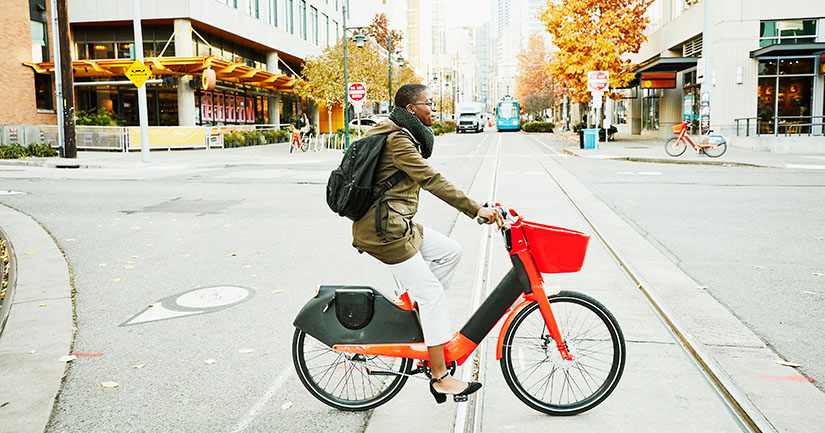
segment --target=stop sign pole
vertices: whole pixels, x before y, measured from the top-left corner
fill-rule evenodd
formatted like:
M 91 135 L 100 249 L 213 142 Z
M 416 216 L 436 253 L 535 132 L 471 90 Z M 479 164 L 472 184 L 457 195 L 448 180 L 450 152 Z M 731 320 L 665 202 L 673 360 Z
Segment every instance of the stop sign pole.
M 362 105 L 366 97 L 366 83 L 362 82 L 353 82 L 347 84 L 347 96 L 348 102 L 353 104 L 358 120 L 358 125 L 361 126 L 361 111 Z
M 597 128 L 601 128 L 601 119 L 602 95 L 608 90 L 609 84 L 609 71 L 589 71 L 587 77 L 587 84 L 588 88 L 591 92 L 592 98 L 596 111 L 596 119 L 595 124 Z M 605 132 L 606 140 L 607 142 L 607 132 Z

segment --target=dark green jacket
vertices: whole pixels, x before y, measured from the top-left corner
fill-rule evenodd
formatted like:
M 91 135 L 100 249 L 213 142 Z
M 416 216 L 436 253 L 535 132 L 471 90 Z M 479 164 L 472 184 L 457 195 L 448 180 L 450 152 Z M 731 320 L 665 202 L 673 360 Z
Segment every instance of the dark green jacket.
M 411 133 L 388 119 L 369 131 L 367 135 L 388 134 L 386 145 L 380 157 L 376 171 L 375 191 L 398 170 L 404 171 L 407 176 L 383 195 L 382 199 L 374 204 L 366 214 L 352 225 L 353 246 L 387 264 L 398 264 L 410 258 L 421 248 L 423 227 L 412 220 L 418 210 L 419 190 L 423 188 L 471 218 L 475 217 L 481 205 L 468 197 L 429 165 L 419 152 Z M 384 236 L 377 236 L 375 228 L 375 215 L 376 207 L 379 211 L 379 222 Z

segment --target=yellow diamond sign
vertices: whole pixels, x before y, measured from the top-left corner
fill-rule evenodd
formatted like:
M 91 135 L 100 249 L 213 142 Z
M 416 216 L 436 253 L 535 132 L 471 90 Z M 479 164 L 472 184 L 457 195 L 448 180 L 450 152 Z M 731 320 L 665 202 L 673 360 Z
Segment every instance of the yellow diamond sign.
M 147 67 L 142 63 L 138 60 L 134 60 L 136 61 L 127 69 L 125 73 L 126 77 L 130 79 L 136 86 L 136 87 L 140 88 L 144 83 L 152 74 L 148 67 Z

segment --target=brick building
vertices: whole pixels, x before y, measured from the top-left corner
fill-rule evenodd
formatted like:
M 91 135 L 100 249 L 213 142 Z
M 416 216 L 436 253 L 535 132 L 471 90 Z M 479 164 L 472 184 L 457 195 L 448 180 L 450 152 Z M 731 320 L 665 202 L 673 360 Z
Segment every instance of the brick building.
M 0 124 L 12 125 L 31 124 L 56 124 L 55 106 L 52 77 L 37 74 L 22 63 L 51 61 L 51 34 L 49 20 L 49 2 L 45 0 L 4 0 L 0 17 L 0 79 Z

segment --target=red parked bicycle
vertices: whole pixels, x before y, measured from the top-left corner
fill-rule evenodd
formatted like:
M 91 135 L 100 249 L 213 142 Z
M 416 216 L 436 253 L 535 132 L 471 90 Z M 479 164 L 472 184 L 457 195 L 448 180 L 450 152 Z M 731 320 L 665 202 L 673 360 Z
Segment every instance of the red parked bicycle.
M 714 158 L 719 157 L 725 153 L 727 146 L 726 141 L 722 135 L 703 135 L 699 143 L 694 142 L 687 133 L 687 122 L 683 122 L 681 125 L 677 125 L 672 128 L 673 132 L 677 137 L 669 139 L 665 145 L 665 149 L 668 155 L 675 157 L 682 155 L 685 151 L 688 145 L 698 152 Z
M 543 283 L 542 273 L 578 272 L 581 268 L 590 236 L 580 232 L 526 221 L 513 210 L 499 208 L 507 221 L 501 230 L 513 267 L 462 328 L 445 346 L 445 357 L 451 372 L 465 361 L 500 320 L 506 317 L 498 337 L 496 355 L 506 382 L 519 399 L 533 409 L 552 415 L 573 415 L 593 408 L 603 401 L 617 386 L 625 365 L 625 341 L 617 320 L 602 304 L 583 294 L 567 290 L 547 296 Z M 311 394 L 326 404 L 342 410 L 359 411 L 374 408 L 388 401 L 397 394 L 409 378 L 422 374 L 429 378 L 428 353 L 415 309 L 406 292 L 394 303 L 369 286 L 319 286 L 316 294 L 303 308 L 294 321 L 293 360 L 300 379 Z

